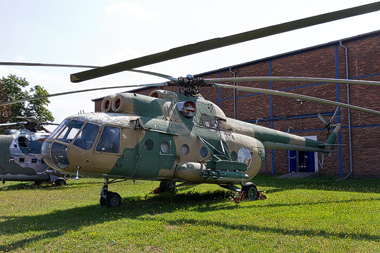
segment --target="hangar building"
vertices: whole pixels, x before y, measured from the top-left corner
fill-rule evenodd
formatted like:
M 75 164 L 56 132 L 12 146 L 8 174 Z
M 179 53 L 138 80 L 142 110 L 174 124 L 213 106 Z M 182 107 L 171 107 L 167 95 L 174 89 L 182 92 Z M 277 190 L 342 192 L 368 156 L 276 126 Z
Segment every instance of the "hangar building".
M 206 78 L 216 77 L 275 76 L 314 77 L 349 79 L 358 79 L 380 81 L 380 31 L 373 32 L 287 53 L 202 73 L 195 76 Z M 375 115 L 343 108 L 339 108 L 331 124 L 342 123 L 342 129 L 337 142 L 342 146 L 336 146 L 334 151 L 330 157 L 310 152 L 271 150 L 266 150 L 266 159 L 260 171 L 261 173 L 282 174 L 294 171 L 305 172 L 317 172 L 327 175 L 340 177 L 348 175 L 360 178 L 380 177 L 380 117 Z M 334 114 L 336 107 L 319 103 L 275 96 L 271 95 L 244 92 L 218 88 L 201 88 L 200 93 L 207 99 L 212 101 L 220 107 L 228 117 L 268 127 L 321 141 L 326 141 L 328 131 L 324 124 L 318 117 L 319 112 L 328 122 Z M 271 82 L 225 83 L 236 85 L 272 89 L 312 96 L 354 105 L 380 111 L 380 87 L 370 85 L 293 82 Z M 102 98 L 92 100 L 95 104 L 95 111 L 100 111 Z M 148 95 L 154 88 L 136 90 L 133 92 Z M 163 89 L 177 91 L 176 87 L 164 87 Z

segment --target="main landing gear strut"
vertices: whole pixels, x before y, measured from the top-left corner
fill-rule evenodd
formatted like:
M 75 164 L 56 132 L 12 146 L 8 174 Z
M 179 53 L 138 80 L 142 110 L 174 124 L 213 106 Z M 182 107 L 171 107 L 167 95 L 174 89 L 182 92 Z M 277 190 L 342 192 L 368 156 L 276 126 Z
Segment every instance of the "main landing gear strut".
M 244 184 L 241 181 L 241 189 L 237 187 L 234 185 L 218 185 L 229 190 L 241 193 L 242 195 L 242 199 L 253 201 L 258 199 L 258 194 L 257 187 L 252 182 L 248 182 Z
M 100 195 L 100 204 L 103 208 L 104 206 L 109 207 L 119 207 L 121 204 L 121 198 L 119 194 L 114 192 L 108 191 L 109 178 L 105 178 L 104 181 L 104 185 L 101 190 Z

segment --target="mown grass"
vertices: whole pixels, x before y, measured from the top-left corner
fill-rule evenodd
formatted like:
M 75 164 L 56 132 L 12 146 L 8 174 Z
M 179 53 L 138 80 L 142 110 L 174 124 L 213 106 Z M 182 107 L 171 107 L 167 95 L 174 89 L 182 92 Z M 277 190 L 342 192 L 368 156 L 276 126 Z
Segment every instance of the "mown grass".
M 279 179 L 273 176 L 259 175 L 253 180 L 261 191 L 265 192 L 267 199 L 251 202 L 245 201 L 237 204 L 232 201 L 233 193 L 214 185 L 202 185 L 190 188 L 181 188 L 177 194 L 152 195 L 148 193 L 158 186 L 158 182 L 144 181 L 128 181 L 110 185 L 110 190 L 119 193 L 123 199 L 123 204 L 120 208 L 112 209 L 99 207 L 99 194 L 102 183 L 102 179 L 93 179 L 69 180 L 67 186 L 57 188 L 46 184 L 35 188 L 28 183 L 8 182 L 0 187 L 0 252 L 114 252 L 118 251 L 131 252 L 151 251 L 156 252 L 191 252 L 195 251 L 210 252 L 380 252 L 380 179 L 334 181 L 334 179 L 321 176 L 307 179 Z

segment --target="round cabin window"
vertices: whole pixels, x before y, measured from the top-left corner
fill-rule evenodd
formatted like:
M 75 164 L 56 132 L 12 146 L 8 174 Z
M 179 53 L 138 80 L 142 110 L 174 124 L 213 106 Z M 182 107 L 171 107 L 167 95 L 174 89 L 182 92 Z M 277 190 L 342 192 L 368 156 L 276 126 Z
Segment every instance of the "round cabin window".
M 147 139 L 144 144 L 144 146 L 147 151 L 151 151 L 152 150 L 154 146 L 154 142 L 150 139 Z
M 200 151 L 200 153 L 202 157 L 206 157 L 208 153 L 207 149 L 204 147 L 202 147 Z
M 183 155 L 187 155 L 189 152 L 189 146 L 187 144 L 183 144 L 181 148 L 181 151 Z

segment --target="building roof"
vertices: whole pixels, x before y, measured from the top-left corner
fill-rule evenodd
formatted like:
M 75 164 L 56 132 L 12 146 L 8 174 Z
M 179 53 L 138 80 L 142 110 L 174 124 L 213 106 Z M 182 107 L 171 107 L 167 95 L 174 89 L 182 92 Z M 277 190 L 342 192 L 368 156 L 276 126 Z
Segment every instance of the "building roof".
M 212 70 L 195 75 L 193 75 L 198 77 L 213 74 L 219 72 L 229 71 L 230 68 L 238 68 L 263 62 L 277 58 L 282 58 L 289 55 L 299 54 L 300 53 L 330 46 L 338 44 L 341 42 L 343 43 L 357 40 L 373 36 L 380 35 L 380 30 L 376 30 L 376 31 L 371 32 L 354 36 L 326 43 L 320 44 L 313 46 L 296 50 L 279 54 L 247 62 L 221 68 L 220 69 Z

